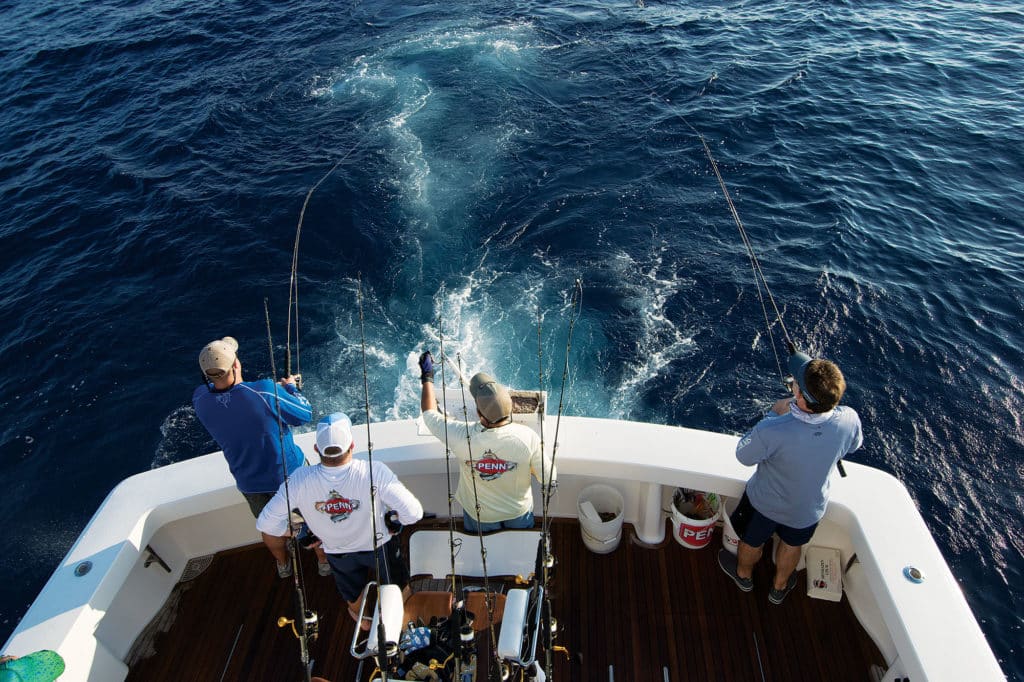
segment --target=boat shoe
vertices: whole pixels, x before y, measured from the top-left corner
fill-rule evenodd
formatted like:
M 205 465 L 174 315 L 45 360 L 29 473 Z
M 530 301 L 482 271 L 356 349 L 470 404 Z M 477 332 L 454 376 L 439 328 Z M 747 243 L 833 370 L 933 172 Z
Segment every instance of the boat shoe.
M 318 572 L 319 576 L 331 576 L 333 573 L 331 566 L 328 562 L 318 562 Z
M 769 601 L 773 604 L 781 604 L 790 591 L 795 588 L 797 581 L 796 572 L 794 571 L 790 576 L 785 587 L 781 590 L 777 590 L 773 586 L 769 593 Z
M 278 577 L 284 579 L 292 576 L 292 568 L 290 562 L 285 564 L 276 564 L 277 571 Z
M 736 584 L 742 591 L 749 592 L 753 590 L 753 582 L 752 578 L 743 578 L 738 575 L 737 570 L 737 557 L 723 548 L 718 551 L 718 562 L 721 568 Z

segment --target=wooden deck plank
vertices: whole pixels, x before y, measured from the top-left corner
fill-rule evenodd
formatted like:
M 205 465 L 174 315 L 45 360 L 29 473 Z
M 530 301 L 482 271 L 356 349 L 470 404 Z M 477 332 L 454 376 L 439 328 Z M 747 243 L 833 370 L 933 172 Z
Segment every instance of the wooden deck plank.
M 563 682 L 608 680 L 610 665 L 618 682 L 631 679 L 662 680 L 665 667 L 672 682 L 696 679 L 751 680 L 767 680 L 818 679 L 864 681 L 870 663 L 883 664 L 882 657 L 857 622 L 845 600 L 837 604 L 807 598 L 802 581 L 781 606 L 770 605 L 767 598 L 772 569 L 766 557 L 755 569 L 755 590 L 742 594 L 717 566 L 716 552 L 721 545 L 717 534 L 711 546 L 698 550 L 686 549 L 670 538 L 655 549 L 637 546 L 631 527 L 625 527 L 619 548 L 607 555 L 592 554 L 583 543 L 576 522 L 557 519 L 551 529 L 557 562 L 551 588 L 554 612 L 561 626 L 555 643 L 568 648 L 570 656 L 554 655 L 554 679 Z M 289 628 L 277 628 L 278 616 L 294 617 L 292 581 L 278 579 L 268 552 L 260 545 L 219 554 L 205 573 L 182 587 L 176 622 L 168 633 L 155 637 L 156 654 L 133 665 L 127 680 L 153 682 L 226 680 L 300 680 L 298 644 Z M 304 574 L 308 600 L 320 618 L 320 637 L 310 645 L 314 674 L 335 682 L 353 682 L 358 663 L 348 653 L 354 627 L 330 577 L 318 577 L 312 553 L 304 555 Z M 437 521 L 420 526 L 439 528 Z M 365 681 L 373 665 L 364 670 Z

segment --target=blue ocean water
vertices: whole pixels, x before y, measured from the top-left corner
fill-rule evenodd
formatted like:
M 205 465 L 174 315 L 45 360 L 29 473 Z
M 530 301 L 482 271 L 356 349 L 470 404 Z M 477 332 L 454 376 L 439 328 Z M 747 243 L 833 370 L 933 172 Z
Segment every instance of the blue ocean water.
M 1024 329 L 1024 10 L 1010 4 L 964 2 L 621 2 L 382 2 L 68 2 L 12 0 L 0 6 L 0 457 L 5 547 L 0 560 L 0 641 L 7 636 L 109 490 L 132 473 L 215 449 L 189 407 L 201 345 L 226 333 L 238 337 L 247 378 L 271 373 L 262 302 L 269 299 L 278 367 L 282 364 L 292 247 L 305 194 L 321 180 L 305 211 L 298 262 L 300 367 L 316 410 L 359 413 L 363 400 L 357 280 L 361 275 L 373 418 L 412 417 L 419 405 L 410 363 L 423 346 L 437 347 L 439 322 L 449 353 L 514 385 L 537 386 L 538 310 L 548 389 L 559 387 L 572 281 L 582 278 L 585 294 L 572 348 L 566 410 L 740 433 L 782 392 L 746 252 L 695 131 L 708 139 L 790 332 L 802 347 L 840 363 L 850 383 L 847 401 L 863 415 L 867 445 L 852 459 L 890 471 L 907 484 L 1010 679 L 1023 679 L 1024 493 Z

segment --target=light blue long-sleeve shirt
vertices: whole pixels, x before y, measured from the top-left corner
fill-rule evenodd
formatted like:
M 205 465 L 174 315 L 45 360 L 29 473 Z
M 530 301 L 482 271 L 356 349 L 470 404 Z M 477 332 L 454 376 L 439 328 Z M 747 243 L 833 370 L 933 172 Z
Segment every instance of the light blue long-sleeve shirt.
M 830 474 L 837 461 L 862 445 L 863 439 L 859 415 L 851 408 L 840 406 L 825 414 L 796 413 L 800 409 L 792 404 L 790 413 L 782 415 L 770 413 L 739 441 L 736 452 L 737 460 L 747 466 L 757 465 L 757 469 L 747 483 L 746 492 L 751 503 L 757 511 L 778 523 L 795 528 L 806 528 L 820 521 L 825 512 L 830 488 Z

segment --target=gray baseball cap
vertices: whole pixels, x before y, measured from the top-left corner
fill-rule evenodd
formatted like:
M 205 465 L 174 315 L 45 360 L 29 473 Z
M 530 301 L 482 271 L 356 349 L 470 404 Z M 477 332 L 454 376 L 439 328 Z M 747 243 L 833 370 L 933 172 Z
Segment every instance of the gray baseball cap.
M 476 403 L 478 411 L 491 423 L 496 423 L 510 417 L 512 412 L 512 399 L 507 389 L 486 373 L 478 373 L 470 380 L 470 392 Z
M 799 352 L 790 356 L 788 363 L 788 368 L 790 373 L 798 383 L 801 392 L 805 400 L 809 404 L 815 404 L 819 401 L 806 389 L 805 376 L 807 367 L 813 359 L 807 353 Z

